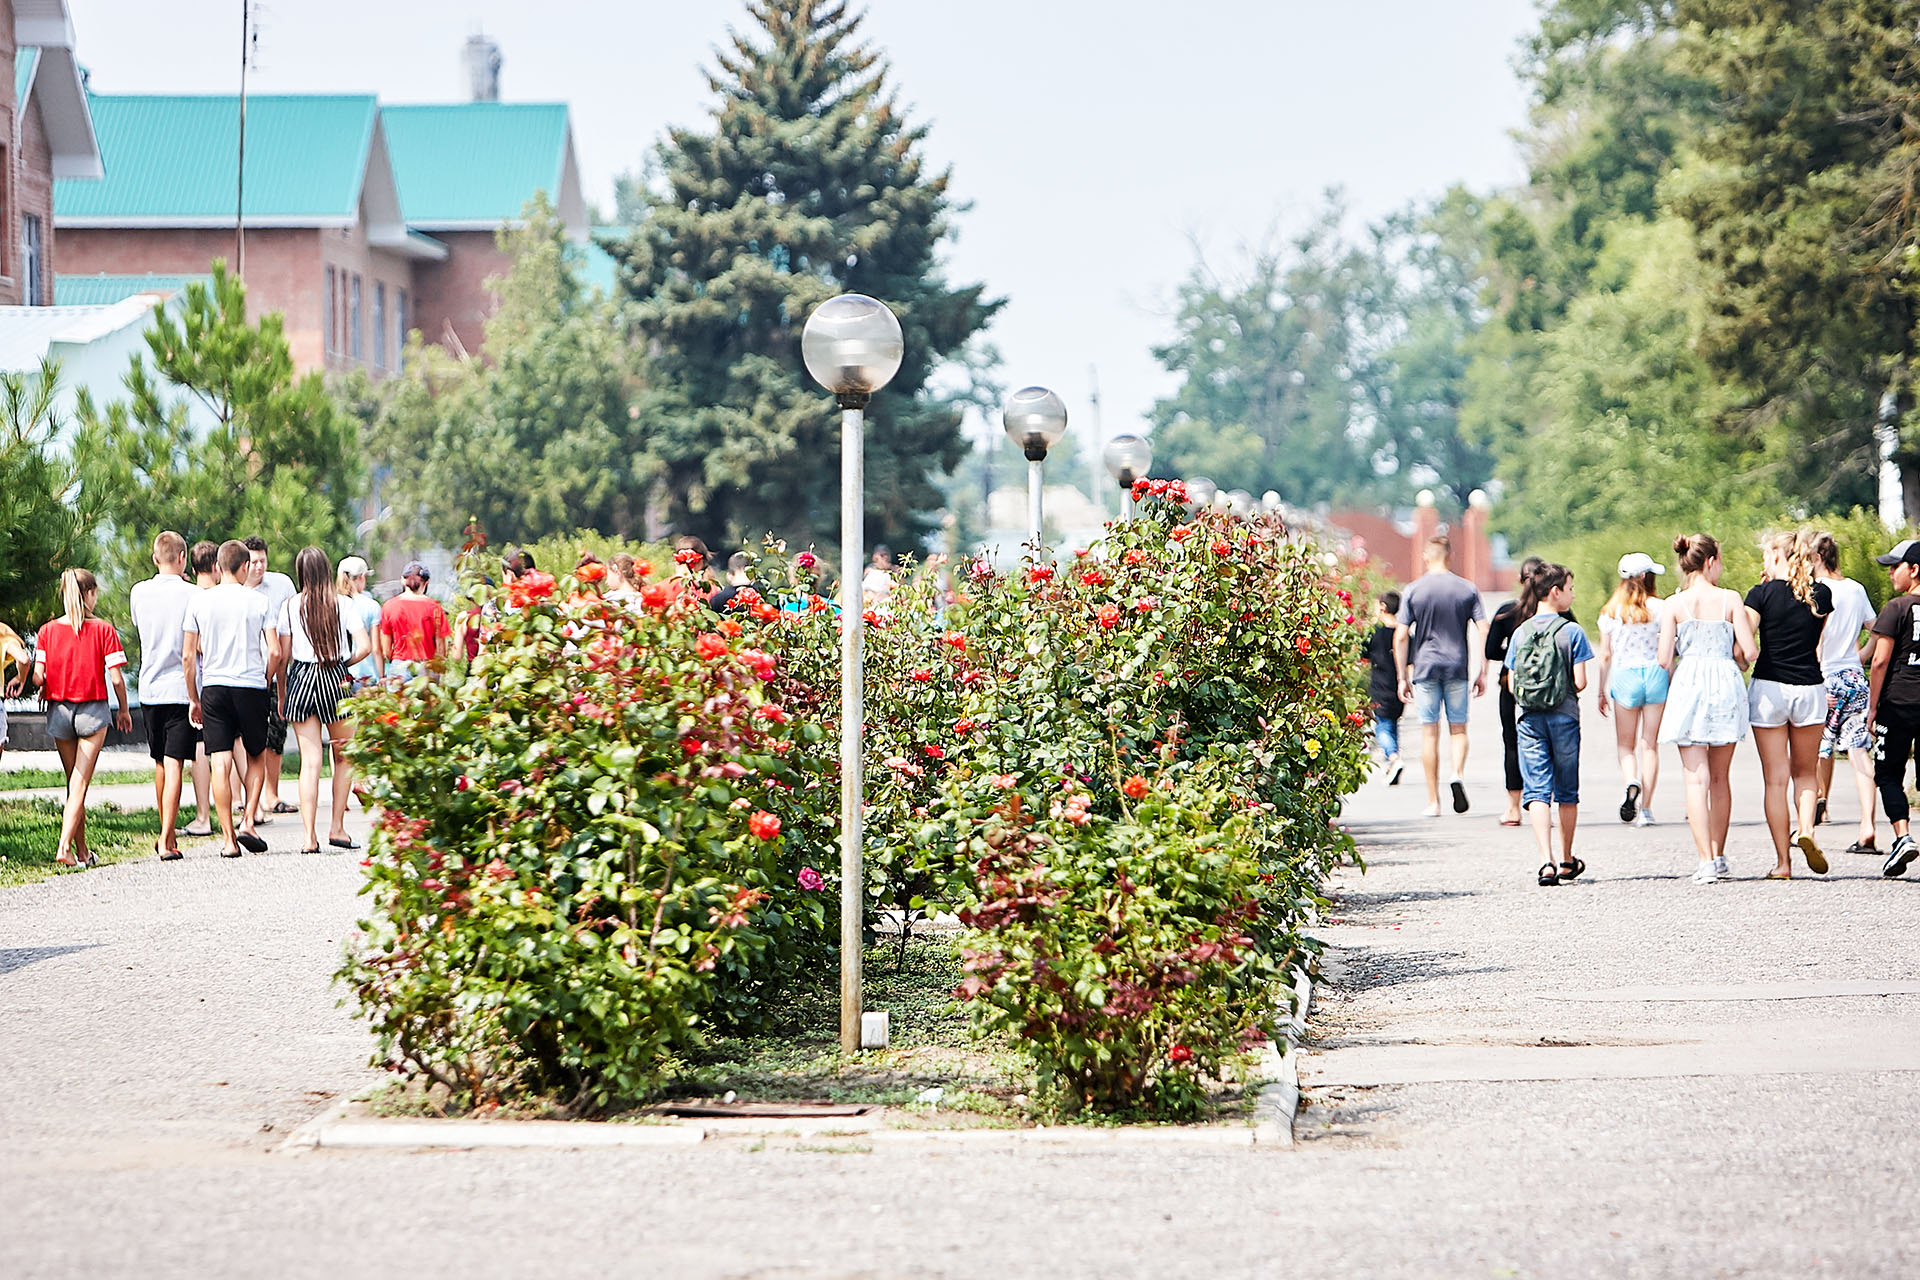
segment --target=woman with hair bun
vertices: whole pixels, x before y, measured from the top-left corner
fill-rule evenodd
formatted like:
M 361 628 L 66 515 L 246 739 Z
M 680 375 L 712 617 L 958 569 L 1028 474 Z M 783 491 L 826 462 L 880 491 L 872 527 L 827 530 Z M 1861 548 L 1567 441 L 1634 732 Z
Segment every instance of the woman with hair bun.
M 1766 579 L 1748 592 L 1744 604 L 1760 645 L 1749 694 L 1749 719 L 1762 763 L 1765 814 L 1776 853 L 1776 864 L 1768 879 L 1791 878 L 1790 833 L 1797 817 L 1797 843 L 1811 871 L 1825 875 L 1829 865 L 1814 839 L 1819 745 L 1827 716 L 1828 700 L 1820 653 L 1825 624 L 1834 607 L 1829 586 L 1816 580 L 1813 532 L 1770 534 L 1762 543 Z
M 1677 746 L 1686 778 L 1687 814 L 1699 861 L 1692 882 L 1709 885 L 1730 874 L 1724 851 L 1731 813 L 1730 767 L 1735 745 L 1748 733 L 1747 692 L 1740 673 L 1757 652 L 1752 625 L 1737 593 L 1718 586 L 1723 568 L 1717 542 L 1706 534 L 1677 537 L 1673 545 L 1684 587 L 1668 598 L 1661 620 L 1659 662 L 1672 673 L 1659 742 Z

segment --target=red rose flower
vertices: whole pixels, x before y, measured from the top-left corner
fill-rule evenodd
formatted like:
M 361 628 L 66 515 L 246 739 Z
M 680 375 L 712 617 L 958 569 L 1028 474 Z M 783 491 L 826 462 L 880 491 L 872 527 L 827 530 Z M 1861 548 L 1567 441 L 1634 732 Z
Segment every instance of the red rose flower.
M 1134 605 L 1136 612 L 1143 614 L 1147 613 L 1158 607 L 1160 602 L 1156 596 L 1145 596 L 1137 600 Z
M 1109 603 L 1100 606 L 1095 615 L 1099 625 L 1103 628 L 1111 628 L 1117 624 L 1121 617 L 1121 612 L 1117 605 Z
M 932 671 L 926 667 L 913 670 L 910 674 L 910 679 L 916 682 L 922 683 L 926 683 L 931 681 L 933 677 Z
M 1216 539 L 1211 543 L 1210 548 L 1211 552 L 1217 556 L 1226 556 L 1230 554 L 1232 549 L 1229 543 L 1224 540 Z
M 395 726 L 399 723 L 400 717 L 398 713 L 391 712 L 381 715 L 379 718 L 382 723 L 389 726 Z
M 955 722 L 953 726 L 953 732 L 957 735 L 963 735 L 971 733 L 976 726 L 975 721 L 968 719 L 962 719 Z
M 1054 570 L 1051 566 L 1041 565 L 1028 570 L 1028 578 L 1030 585 L 1039 585 L 1049 581 L 1054 577 Z
M 1122 788 L 1123 794 L 1132 799 L 1140 799 L 1148 793 L 1150 784 L 1142 775 L 1135 774 L 1129 776 L 1124 782 Z
M 700 552 L 691 548 L 687 548 L 677 551 L 674 556 L 674 560 L 678 564 L 691 567 L 702 564 L 705 558 Z
M 797 877 L 798 887 L 804 891 L 817 892 L 824 888 L 825 884 L 824 878 L 818 870 L 809 866 L 801 869 Z
M 1130 548 L 1124 554 L 1123 559 L 1124 563 L 1130 566 L 1136 566 L 1144 563 L 1147 559 L 1146 553 L 1138 548 Z
M 817 557 L 811 552 L 801 552 L 795 559 L 796 566 L 803 570 L 812 570 L 817 564 Z
M 943 642 L 958 651 L 964 652 L 967 647 L 967 638 L 962 632 L 949 630 L 943 634 Z
M 1108 577 L 1100 570 L 1094 569 L 1081 574 L 1081 580 L 1085 586 L 1096 587 L 1104 585 L 1108 582 Z
M 1192 534 L 1192 528 L 1184 526 L 1178 526 L 1171 530 L 1169 536 L 1178 543 L 1184 543 Z
M 697 640 L 695 648 L 697 655 L 704 659 L 715 659 L 728 653 L 730 648 L 722 636 L 712 633 L 702 633 Z
M 574 577 L 581 582 L 591 583 L 602 581 L 606 576 L 606 568 L 604 564 L 596 561 L 582 565 L 574 571 Z
M 465 775 L 461 775 L 456 778 L 455 785 L 456 790 L 464 792 L 471 788 L 471 779 Z
M 748 824 L 751 834 L 764 841 L 773 839 L 781 830 L 781 820 L 776 816 L 763 810 L 758 810 L 750 818 Z
M 537 571 L 529 571 L 521 576 L 517 584 L 529 599 L 541 599 L 551 595 L 555 586 L 555 581 L 552 575 Z
M 1309 654 L 1311 650 L 1311 641 L 1308 637 L 1302 636 L 1296 642 L 1298 652 L 1303 655 Z
M 772 679 L 776 665 L 775 657 L 759 649 L 746 649 L 741 652 L 741 657 L 761 680 Z
M 1168 1052 L 1167 1056 L 1170 1062 L 1182 1063 L 1192 1060 L 1192 1051 L 1185 1044 L 1176 1044 Z
M 941 746 L 934 744 L 922 745 L 921 749 L 929 758 L 936 759 L 944 759 L 944 750 Z
M 728 638 L 738 637 L 742 633 L 743 627 L 739 622 L 727 618 L 719 623 L 719 631 Z
M 643 606 L 650 609 L 664 609 L 673 601 L 674 595 L 672 588 L 665 583 L 656 583 L 643 587 L 640 598 Z

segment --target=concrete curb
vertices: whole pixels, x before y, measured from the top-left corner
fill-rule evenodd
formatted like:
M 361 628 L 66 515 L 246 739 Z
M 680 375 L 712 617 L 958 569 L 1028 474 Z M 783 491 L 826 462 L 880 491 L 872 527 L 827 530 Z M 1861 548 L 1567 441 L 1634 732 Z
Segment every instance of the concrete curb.
M 1294 1144 L 1293 1124 L 1300 1102 L 1298 1055 L 1307 1033 L 1307 1017 L 1313 997 L 1313 981 L 1306 967 L 1294 970 L 1294 1006 L 1283 1034 L 1286 1046 L 1270 1043 L 1262 1053 L 1261 1074 L 1272 1077 L 1272 1082 L 1262 1087 L 1254 1106 L 1257 1123 L 1253 1132 L 1255 1145 L 1290 1147 Z

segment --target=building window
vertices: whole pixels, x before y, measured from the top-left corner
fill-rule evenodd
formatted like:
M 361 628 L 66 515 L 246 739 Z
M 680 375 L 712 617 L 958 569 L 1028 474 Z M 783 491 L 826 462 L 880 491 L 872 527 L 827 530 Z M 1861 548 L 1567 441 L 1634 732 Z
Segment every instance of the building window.
M 384 369 L 386 365 L 387 335 L 386 318 L 386 287 L 384 282 L 376 281 L 374 289 L 374 300 L 372 324 L 374 338 L 373 361 L 376 369 Z
M 357 361 L 364 359 L 364 351 L 362 313 L 362 283 L 360 275 L 356 273 L 351 276 L 349 306 L 349 341 L 351 358 Z
M 325 270 L 325 288 L 322 323 L 324 348 L 325 354 L 331 356 L 338 351 L 336 320 L 336 269 L 329 265 Z
M 394 314 L 395 346 L 395 369 L 404 371 L 405 349 L 408 330 L 408 301 L 407 292 L 403 289 L 396 291 L 396 298 Z
M 42 221 L 38 215 L 28 214 L 22 218 L 22 273 L 23 287 L 22 298 L 24 305 L 33 306 L 45 305 L 45 276 L 42 237 Z

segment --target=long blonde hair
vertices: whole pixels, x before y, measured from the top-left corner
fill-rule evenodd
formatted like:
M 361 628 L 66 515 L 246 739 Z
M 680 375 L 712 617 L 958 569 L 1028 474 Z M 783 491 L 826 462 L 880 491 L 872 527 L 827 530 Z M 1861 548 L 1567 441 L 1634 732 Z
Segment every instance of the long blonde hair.
M 63 618 L 77 635 L 81 632 L 85 621 L 93 615 L 87 596 L 97 593 L 98 585 L 95 576 L 87 569 L 73 568 L 64 571 L 61 577 L 61 594 L 63 605 Z
M 1816 546 L 1817 532 L 1809 530 L 1803 530 L 1797 533 L 1775 533 L 1764 538 L 1762 544 L 1763 551 L 1770 554 L 1777 553 L 1786 556 L 1788 565 L 1788 582 L 1795 598 L 1810 608 L 1814 608 L 1814 566 L 1817 559 Z
M 1601 611 L 1601 615 L 1627 624 L 1644 624 L 1652 620 L 1647 601 L 1651 598 L 1654 581 L 1653 573 L 1648 573 L 1622 579 Z

